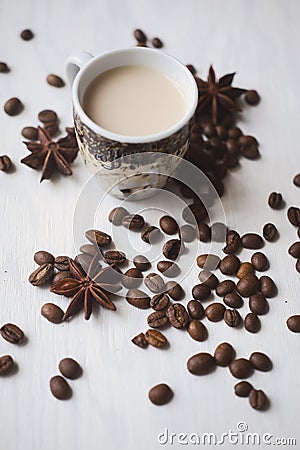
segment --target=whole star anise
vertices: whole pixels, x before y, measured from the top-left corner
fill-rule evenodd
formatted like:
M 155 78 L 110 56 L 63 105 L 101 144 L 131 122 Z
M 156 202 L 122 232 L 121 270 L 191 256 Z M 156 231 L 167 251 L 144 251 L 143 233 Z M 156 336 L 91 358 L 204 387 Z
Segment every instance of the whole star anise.
M 92 311 L 94 301 L 104 307 L 111 310 L 116 310 L 115 306 L 109 298 L 109 293 L 114 293 L 122 288 L 115 283 L 118 277 L 113 268 L 109 266 L 102 269 L 98 261 L 98 255 L 96 255 L 91 262 L 86 272 L 84 271 L 80 265 L 70 258 L 69 261 L 70 271 L 75 278 L 65 278 L 55 283 L 51 286 L 50 291 L 56 294 L 68 297 L 73 297 L 63 317 L 64 321 L 79 311 L 83 307 L 86 321 L 90 318 Z M 94 276 L 95 268 L 97 273 Z
M 207 82 L 198 77 L 196 79 L 199 95 L 198 106 L 197 111 L 200 113 L 207 113 L 211 115 L 211 119 L 214 124 L 217 125 L 220 118 L 221 113 L 226 111 L 231 112 L 238 111 L 239 109 L 236 103 L 236 99 L 247 90 L 230 86 L 236 73 L 227 74 L 216 80 L 215 72 L 212 66 L 210 65 Z
M 41 183 L 45 179 L 50 179 L 55 169 L 57 169 L 62 175 L 73 175 L 69 165 L 76 157 L 78 152 L 78 148 L 76 138 L 72 128 L 66 128 L 67 135 L 54 142 L 49 133 L 43 128 L 39 126 L 38 129 L 38 142 L 31 141 L 27 142 L 24 142 L 31 154 L 21 160 L 21 162 L 34 169 L 42 169 Z

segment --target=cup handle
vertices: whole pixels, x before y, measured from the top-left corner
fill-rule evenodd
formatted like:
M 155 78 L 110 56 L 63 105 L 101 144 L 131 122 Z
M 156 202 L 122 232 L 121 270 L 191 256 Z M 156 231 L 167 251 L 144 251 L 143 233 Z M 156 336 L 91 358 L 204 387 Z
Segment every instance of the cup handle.
M 77 74 L 83 66 L 85 66 L 89 60 L 91 60 L 94 56 L 87 52 L 81 52 L 76 55 L 70 56 L 67 60 L 65 65 L 65 69 L 66 77 L 70 86 L 72 86 L 72 85 Z

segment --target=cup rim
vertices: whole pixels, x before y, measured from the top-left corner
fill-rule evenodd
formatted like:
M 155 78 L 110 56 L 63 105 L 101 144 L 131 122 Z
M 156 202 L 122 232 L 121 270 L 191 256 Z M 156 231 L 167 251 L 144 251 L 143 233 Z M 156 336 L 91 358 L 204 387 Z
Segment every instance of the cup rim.
M 186 66 L 173 56 L 160 50 L 143 47 L 134 47 L 132 48 L 126 48 L 111 50 L 91 58 L 78 72 L 73 83 L 72 90 L 73 103 L 75 107 L 75 111 L 78 112 L 85 124 L 95 132 L 108 139 L 113 140 L 118 142 L 138 144 L 162 140 L 172 135 L 182 128 L 194 115 L 198 101 L 198 91 L 196 82 L 194 77 Z M 121 52 L 160 53 L 165 57 L 174 61 L 188 77 L 194 91 L 193 96 L 193 100 L 181 120 L 172 126 L 161 132 L 147 135 L 135 136 L 119 134 L 103 128 L 94 122 L 85 112 L 79 100 L 78 93 L 78 88 L 82 77 L 94 63 L 108 55 L 116 54 Z

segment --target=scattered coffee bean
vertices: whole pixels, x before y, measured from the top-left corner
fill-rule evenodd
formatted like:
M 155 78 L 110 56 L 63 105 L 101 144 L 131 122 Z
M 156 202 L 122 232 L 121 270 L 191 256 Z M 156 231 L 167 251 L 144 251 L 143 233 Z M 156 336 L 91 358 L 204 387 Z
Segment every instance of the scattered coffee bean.
M 288 252 L 292 257 L 297 259 L 300 258 L 300 241 L 298 241 L 294 243 L 289 247 Z
M 261 323 L 260 320 L 257 315 L 252 312 L 247 314 L 244 320 L 244 326 L 247 331 L 252 333 L 256 333 L 260 331 L 261 327 Z
M 257 315 L 263 315 L 267 313 L 269 309 L 269 307 L 268 303 L 266 299 L 262 294 L 258 293 L 251 295 L 249 301 L 249 308 L 251 312 Z
M 213 303 L 208 306 L 207 306 L 205 310 L 205 314 L 208 320 L 212 322 L 217 322 L 223 320 L 224 315 L 225 311 L 225 307 L 223 304 L 219 303 Z
M 140 309 L 146 309 L 150 307 L 150 299 L 148 295 L 144 292 L 138 289 L 131 289 L 127 292 L 126 297 L 126 299 L 129 304 Z
M 190 224 L 195 224 L 195 221 L 198 225 L 199 224 L 208 216 L 207 211 L 203 203 L 199 200 L 185 207 L 182 213 L 182 216 L 185 221 Z
M 298 187 L 300 187 L 300 173 L 299 173 L 296 175 L 295 176 L 293 180 L 294 185 Z
M 250 361 L 244 358 L 238 358 L 240 359 L 236 359 L 230 363 L 229 368 L 232 375 L 236 378 L 241 379 L 245 379 L 249 377 L 250 377 L 253 372 L 253 367 Z
M 219 281 L 215 274 L 213 274 L 209 271 L 205 269 L 199 273 L 198 277 L 200 281 L 201 282 L 206 285 L 211 289 L 213 290 L 216 289 L 216 288 L 219 283 Z
M 243 247 L 249 249 L 259 249 L 263 247 L 264 243 L 262 237 L 255 233 L 246 233 L 246 234 L 242 236 L 241 241 Z
M 5 62 L 0 62 L 0 73 L 8 73 L 10 70 L 8 66 Z
M 64 255 L 63 255 L 55 258 L 55 260 L 54 265 L 57 270 L 62 271 L 68 271 L 69 269 L 69 257 Z
M 141 332 L 130 341 L 135 344 L 137 346 L 141 348 L 144 348 L 148 347 L 148 343 L 145 337 L 145 334 Z
M 188 313 L 187 312 L 185 308 L 182 304 L 173 304 L 168 307 L 167 314 L 170 324 L 174 327 L 178 329 L 180 329 L 184 328 L 188 325 L 189 321 Z
M 0 156 L 0 170 L 3 172 L 9 172 L 12 166 L 12 162 L 9 156 L 5 155 L 1 155 L 3 156 Z
M 80 247 L 80 251 L 85 254 L 89 255 L 93 257 L 97 255 L 100 257 L 100 252 L 98 247 L 94 245 L 90 244 L 85 244 Z
M 268 223 L 264 225 L 263 230 L 263 236 L 265 239 L 266 240 L 270 242 L 275 240 L 276 239 L 278 235 L 278 231 L 275 225 L 271 223 Z
M 49 322 L 57 324 L 61 323 L 64 315 L 64 311 L 58 306 L 52 303 L 45 303 L 41 308 L 41 313 Z
M 245 99 L 248 104 L 252 106 L 254 106 L 258 105 L 260 101 L 260 97 L 257 91 L 255 90 L 248 90 L 245 95 Z
M 200 241 L 203 242 L 210 242 L 211 240 L 211 229 L 207 224 L 202 222 L 198 224 L 198 232 L 197 236 Z
M 175 219 L 170 216 L 166 216 L 168 215 L 161 217 L 159 224 L 163 232 L 169 235 L 172 235 L 177 233 L 178 231 L 178 225 Z
M 267 258 L 263 253 L 259 252 L 255 252 L 252 256 L 251 258 L 251 262 L 255 269 L 255 270 L 260 271 L 265 271 L 269 269 L 269 262 Z
M 124 217 L 129 214 L 127 210 L 125 208 L 121 207 L 116 207 L 110 211 L 108 218 L 109 222 L 116 226 L 120 226 Z
M 122 265 L 126 260 L 126 256 L 123 252 L 115 250 L 109 250 L 111 251 L 107 251 L 103 254 L 103 258 L 107 264 L 112 265 Z
M 0 330 L 1 335 L 4 339 L 10 343 L 14 344 L 18 344 L 22 342 L 24 338 L 24 333 L 17 325 L 9 323 L 4 325 L 3 325 Z
M 148 343 L 154 347 L 159 348 L 166 346 L 166 345 L 168 342 L 167 338 L 159 331 L 150 329 L 151 330 L 147 330 L 145 334 L 145 338 Z
M 163 293 L 158 293 L 160 294 L 157 294 L 151 299 L 150 304 L 151 308 L 155 310 L 156 311 L 161 311 L 167 308 L 169 304 L 170 300 L 167 294 Z
M 230 230 L 227 235 L 226 240 L 226 245 L 223 249 L 223 252 L 227 254 L 233 254 L 238 252 L 241 246 L 241 239 L 239 234 L 234 230 Z
M 216 129 L 213 123 L 211 122 L 206 122 L 203 126 L 203 131 L 204 135 L 208 138 L 212 138 L 212 137 L 216 136 Z
M 218 366 L 227 367 L 233 360 L 235 356 L 235 351 L 231 344 L 230 344 L 226 342 L 222 342 L 224 343 L 219 344 L 215 350 L 214 355 L 215 360 Z
M 133 263 L 136 267 L 138 269 L 143 272 L 149 270 L 151 266 L 151 264 L 147 258 L 145 256 L 141 255 L 136 255 L 133 259 Z
M 239 139 L 239 138 L 242 134 L 242 132 L 240 128 L 235 126 L 235 127 L 230 128 L 228 131 L 228 137 L 235 139 Z
M 199 300 L 202 301 L 206 300 L 210 297 L 211 293 L 211 291 L 208 285 L 206 284 L 198 284 L 194 286 L 192 290 L 192 295 L 195 300 Z
M 30 126 L 28 126 L 23 128 L 21 133 L 23 137 L 29 140 L 36 141 L 38 138 L 38 132 L 37 128 Z
M 87 273 L 89 269 L 90 265 L 93 260 L 93 257 L 90 255 L 83 253 L 76 255 L 75 259 L 74 257 L 74 262 L 78 264 L 83 270 L 83 271 Z
M 160 236 L 160 230 L 155 226 L 147 226 L 141 233 L 141 239 L 145 242 L 149 244 L 153 244 L 158 241 L 158 240 Z
M 194 355 L 188 359 L 187 364 L 187 368 L 189 372 L 195 375 L 205 375 L 210 373 L 215 369 L 216 365 L 215 359 L 208 353 L 203 352 Z
M 236 274 L 241 264 L 239 259 L 236 255 L 232 254 L 223 258 L 220 263 L 219 266 L 220 271 L 225 275 L 232 275 Z
M 287 216 L 290 223 L 295 226 L 300 227 L 300 208 L 296 207 L 289 207 L 287 212 Z
M 41 265 L 46 264 L 54 264 L 54 261 L 55 259 L 53 255 L 46 251 L 44 251 L 40 250 L 42 251 L 37 251 L 34 255 L 34 260 L 37 264 Z
M 231 308 L 238 309 L 236 308 L 241 308 L 244 304 L 244 302 L 242 298 L 235 292 L 231 292 L 225 295 L 223 300 L 225 304 Z
M 14 363 L 13 358 L 9 355 L 5 355 L 0 357 L 0 375 L 5 374 L 13 367 Z
M 216 222 L 211 225 L 211 240 L 215 242 L 225 242 L 226 240 L 227 232 L 227 228 L 225 224 L 220 222 Z
M 203 318 L 205 315 L 204 309 L 201 303 L 195 300 L 190 300 L 187 305 L 187 309 L 191 318 L 199 320 Z
M 43 110 L 38 113 L 38 119 L 44 124 L 51 122 L 57 122 L 58 120 L 58 118 L 56 112 L 52 110 L 48 109 L 44 110 Z
M 192 226 L 187 224 L 180 227 L 179 232 L 179 236 L 182 241 L 185 242 L 189 243 L 195 240 L 196 234 L 195 228 Z
M 236 139 L 230 138 L 226 141 L 226 145 L 227 153 L 232 156 L 237 156 L 240 152 L 240 146 L 239 142 Z
M 208 270 L 214 270 L 219 267 L 220 259 L 217 255 L 211 254 L 202 254 L 197 257 L 197 264 L 200 268 L 204 268 Z
M 53 74 L 49 74 L 46 79 L 48 84 L 54 87 L 60 88 L 65 86 L 65 83 L 62 78 L 57 75 Z
M 226 309 L 226 311 L 224 313 L 224 320 L 226 324 L 230 327 L 234 327 L 235 328 L 239 326 L 242 320 L 242 319 L 239 313 L 236 309 Z
M 262 276 L 260 279 L 260 285 L 259 289 L 262 294 L 267 298 L 271 298 L 275 296 L 277 293 L 277 288 L 273 280 L 268 276 Z
M 208 335 L 207 329 L 203 323 L 197 320 L 194 319 L 189 322 L 187 330 L 190 336 L 195 340 L 200 342 L 205 341 Z
M 221 297 L 223 297 L 232 292 L 236 289 L 236 287 L 235 283 L 231 280 L 223 280 L 223 281 L 219 283 L 216 289 L 216 294 Z
M 300 315 L 293 315 L 288 318 L 286 322 L 287 326 L 291 332 L 299 333 L 300 331 Z
M 140 270 L 136 268 L 129 268 L 122 276 L 122 282 L 123 286 L 129 289 L 135 288 L 139 286 L 142 280 L 143 276 Z
M 166 291 L 171 298 L 176 301 L 180 301 L 184 296 L 185 293 L 184 292 L 183 288 L 175 281 L 168 281 L 166 284 Z
M 158 48 L 162 48 L 163 46 L 163 44 L 160 38 L 156 37 L 154 38 L 153 38 L 151 42 L 153 46 L 153 47 Z
M 271 370 L 272 368 L 272 363 L 270 359 L 266 354 L 259 352 L 256 352 L 252 353 L 249 359 L 255 369 L 261 371 L 266 372 Z
M 102 231 L 96 230 L 89 230 L 85 232 L 85 236 L 89 242 L 90 241 L 93 245 L 95 245 L 101 248 L 110 245 L 112 239 L 111 238 L 108 234 Z
M 57 273 L 56 273 L 53 278 L 51 283 L 52 285 L 61 280 L 67 278 L 73 278 L 73 276 L 71 272 L 69 271 L 61 271 Z
M 4 110 L 6 113 L 7 114 L 11 116 L 15 116 L 22 112 L 22 111 L 24 107 L 22 103 L 18 98 L 14 97 L 6 101 L 4 105 Z
M 72 397 L 72 391 L 69 385 L 65 379 L 61 376 L 58 375 L 53 377 L 50 380 L 50 389 L 53 396 L 60 400 L 66 400 Z
M 249 402 L 252 407 L 253 408 L 257 410 L 261 410 L 265 408 L 268 402 L 267 396 L 265 394 L 262 390 L 258 390 L 252 389 L 249 394 Z
M 78 362 L 71 358 L 65 358 L 60 361 L 59 365 L 59 369 L 62 375 L 67 378 L 73 380 L 77 379 L 78 378 L 82 375 L 82 369 Z
M 179 255 L 180 251 L 181 251 L 182 245 L 181 241 L 178 239 L 171 239 L 164 244 L 162 251 L 163 255 L 167 258 L 175 261 Z
M 141 215 L 135 214 L 131 214 L 133 215 L 128 215 L 123 217 L 122 221 L 122 225 L 126 228 L 130 230 L 136 231 L 141 230 L 144 226 L 145 222 L 143 217 Z
M 159 261 L 157 264 L 157 269 L 167 277 L 170 278 L 176 277 L 180 272 L 180 270 L 177 264 L 173 262 L 169 261 Z
M 251 274 L 247 275 L 238 281 L 237 286 L 237 290 L 240 295 L 244 297 L 249 297 L 254 294 L 259 290 L 260 284 L 259 280 L 258 279 L 255 275 Z
M 162 291 L 164 289 L 165 285 L 164 281 L 160 275 L 155 273 L 151 273 L 147 275 L 144 280 L 144 283 L 149 290 L 154 293 L 158 293 Z
M 34 286 L 40 286 L 49 282 L 53 279 L 54 273 L 54 271 L 53 264 L 46 263 L 48 264 L 43 264 L 36 269 L 29 277 L 29 282 Z
M 174 395 L 173 392 L 170 387 L 166 384 L 158 384 L 150 389 L 148 395 L 151 402 L 156 405 L 163 405 L 167 403 L 172 399 Z
M 251 263 L 247 262 L 242 262 L 244 263 L 241 263 L 239 268 L 236 274 L 237 278 L 241 279 L 245 277 L 247 275 L 254 275 L 255 273 L 255 269 L 253 265 Z
M 255 143 L 247 145 L 242 145 L 241 148 L 243 156 L 248 159 L 253 160 L 259 157 L 259 155 L 258 144 L 253 144 Z
M 251 384 L 249 382 L 245 381 L 241 381 L 234 386 L 234 391 L 237 396 L 242 397 L 248 397 L 250 393 L 250 392 L 253 388 Z
M 44 129 L 51 135 L 49 136 L 54 136 L 58 131 L 59 130 L 58 123 L 59 122 L 47 122 L 46 124 L 45 122 Z
M 134 30 L 134 36 L 137 41 L 137 42 L 142 43 L 146 43 L 147 39 L 146 35 L 145 34 L 142 30 L 138 29 Z
M 153 328 L 159 328 L 165 326 L 168 322 L 168 318 L 165 312 L 160 310 L 161 311 L 156 311 L 152 313 L 148 316 L 147 321 L 148 325 Z
M 269 196 L 268 201 L 269 206 L 273 209 L 279 209 L 282 207 L 283 203 L 283 198 L 281 193 L 272 192 Z
M 23 30 L 20 34 L 20 36 L 23 40 L 27 41 L 31 40 L 34 36 L 33 32 L 29 29 L 27 29 Z

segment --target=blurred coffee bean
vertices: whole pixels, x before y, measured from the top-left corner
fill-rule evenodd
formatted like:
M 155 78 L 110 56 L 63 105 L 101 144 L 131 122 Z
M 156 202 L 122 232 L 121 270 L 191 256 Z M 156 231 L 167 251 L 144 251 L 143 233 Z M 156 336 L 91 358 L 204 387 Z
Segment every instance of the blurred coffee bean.
M 159 229 L 155 226 L 148 226 L 142 230 L 141 235 L 141 239 L 145 242 L 149 244 L 153 244 L 157 242 L 159 240 L 160 234 L 161 234 Z
M 11 116 L 15 116 L 21 113 L 24 108 L 24 106 L 20 100 L 18 98 L 14 97 L 6 101 L 4 105 L 4 110 L 6 113 L 7 114 Z
M 258 105 L 260 101 L 260 97 L 257 91 L 255 90 L 248 90 L 245 95 L 245 99 L 248 104 L 252 106 L 254 106 Z
M 173 262 L 169 261 L 159 261 L 157 264 L 157 269 L 167 277 L 170 278 L 176 277 L 180 272 L 180 270 L 177 264 Z
M 178 301 L 182 300 L 183 296 L 184 298 L 185 293 L 182 287 L 175 281 L 168 281 L 166 284 L 166 291 L 167 293 L 173 300 Z
M 197 236 L 200 241 L 203 242 L 210 242 L 211 240 L 211 230 L 209 226 L 205 223 L 199 223 L 198 226 Z
M 49 74 L 46 79 L 48 84 L 54 87 L 60 88 L 65 86 L 65 83 L 63 79 L 57 75 L 55 74 Z
M 224 242 L 226 241 L 227 231 L 227 226 L 224 224 L 220 222 L 216 222 L 211 225 L 211 240 L 215 242 Z
M 190 225 L 183 225 L 179 230 L 179 238 L 184 242 L 185 242 L 189 243 L 194 241 L 196 236 L 196 231 L 194 227 Z
M 206 285 L 211 289 L 213 290 L 216 289 L 216 288 L 219 283 L 219 281 L 215 274 L 213 274 L 208 270 L 204 269 L 199 273 L 198 277 L 201 283 L 202 283 Z
M 144 280 L 144 283 L 149 290 L 154 293 L 158 293 L 162 291 L 164 289 L 165 285 L 164 281 L 160 275 L 155 273 L 151 273 L 147 275 Z
M 156 405 L 163 405 L 167 403 L 172 399 L 174 394 L 170 387 L 166 384 L 159 384 L 150 389 L 148 396 L 151 402 Z
M 273 192 L 269 195 L 268 202 L 269 206 L 273 209 L 280 209 L 283 205 L 283 198 L 281 193 Z
M 129 215 L 128 211 L 125 208 L 121 207 L 116 207 L 110 211 L 108 218 L 109 222 L 113 223 L 113 225 L 120 226 L 122 223 L 123 218 L 127 215 Z
M 197 257 L 197 263 L 198 267 L 203 268 L 209 270 L 214 270 L 218 268 L 220 262 L 220 258 L 216 255 L 212 254 L 202 254 Z
M 136 255 L 133 259 L 133 263 L 136 267 L 138 269 L 141 271 L 146 271 L 150 269 L 151 268 L 151 264 L 147 258 L 145 256 L 141 255 Z

